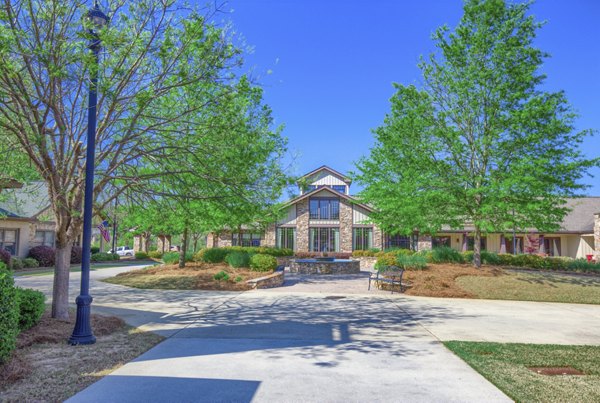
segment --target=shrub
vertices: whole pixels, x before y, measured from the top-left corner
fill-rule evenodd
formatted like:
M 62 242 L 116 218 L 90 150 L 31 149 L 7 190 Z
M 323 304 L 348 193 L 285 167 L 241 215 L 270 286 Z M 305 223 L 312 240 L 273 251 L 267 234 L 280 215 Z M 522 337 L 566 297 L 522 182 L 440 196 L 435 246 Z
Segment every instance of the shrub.
M 464 260 L 464 262 L 471 263 L 473 262 L 473 258 L 474 252 L 472 251 L 465 251 L 460 253 L 462 257 Z
M 390 253 L 395 255 L 396 256 L 402 256 L 413 255 L 414 253 L 415 252 L 409 249 L 399 248 L 390 248 L 385 250 L 385 253 Z
M 498 254 L 499 264 L 499 265 L 508 266 L 512 266 L 514 265 L 513 261 L 514 259 L 514 255 L 510 254 Z
M 513 265 L 519 267 L 539 268 L 539 267 L 543 266 L 542 262 L 544 258 L 540 256 L 536 255 L 528 254 L 521 254 L 513 257 Z
M 149 251 L 148 254 L 149 257 L 155 259 L 161 259 L 163 255 L 164 254 L 160 251 L 156 250 L 152 251 Z
M 378 257 L 376 263 L 375 262 L 374 268 L 378 270 L 382 267 L 392 266 L 396 265 L 396 261 L 397 257 L 395 254 L 391 253 L 384 253 Z
M 136 252 L 135 253 L 135 259 L 147 259 L 148 257 L 148 253 L 142 251 L 138 251 Z
M 6 264 L 2 261 L 0 261 L 0 270 L 8 270 L 8 268 Z
M 40 267 L 50 267 L 55 265 L 55 249 L 47 246 L 39 245 L 41 246 L 36 246 L 30 249 L 29 252 L 28 257 L 32 258 L 38 261 Z
M 450 247 L 438 247 L 431 250 L 431 262 L 436 263 L 464 263 L 465 259 L 463 257 L 460 252 Z
M 11 356 L 12 352 L 16 346 L 16 338 L 19 332 L 19 309 L 18 300 L 16 297 L 16 291 L 13 278 L 10 272 L 5 269 L 1 269 L 0 272 L 0 364 L 6 362 Z
M 23 258 L 22 261 L 24 265 L 25 268 L 34 268 L 39 267 L 39 265 L 38 261 L 32 258 Z
M 242 276 L 235 276 L 237 277 L 233 280 L 237 283 L 241 282 L 243 280 Z
M 229 280 L 229 275 L 225 271 L 221 271 L 217 273 L 213 276 L 214 281 L 215 280 L 220 281 L 222 280 L 225 281 Z
M 179 262 L 179 257 L 180 253 L 178 252 L 167 252 L 163 254 L 162 259 L 165 264 L 174 264 Z
M 265 254 L 256 254 L 251 257 L 250 262 L 250 268 L 254 271 L 264 272 L 269 271 L 275 270 L 277 267 L 277 259 L 273 256 Z
M 568 262 L 566 264 L 568 270 L 585 271 L 600 272 L 600 263 L 595 263 L 589 262 L 585 259 L 576 259 Z
M 501 260 L 498 254 L 493 252 L 485 251 L 486 250 L 482 251 L 481 252 L 481 261 L 483 264 L 492 265 L 499 265 L 501 261 Z
M 209 263 L 222 263 L 229 252 L 229 250 L 222 248 L 208 248 L 203 250 L 202 257 L 202 261 Z
M 100 252 L 100 248 L 96 246 L 92 246 L 91 249 L 91 254 L 99 253 Z
M 427 268 L 427 261 L 425 257 L 416 255 L 408 256 L 410 255 L 401 255 L 396 257 L 396 265 L 401 268 L 407 270 L 422 270 Z
M 235 251 L 235 250 L 230 252 L 230 253 L 226 255 L 225 260 L 231 267 L 236 268 L 245 267 L 249 267 L 250 261 L 250 256 L 247 252 L 241 251 Z
M 102 262 L 109 261 L 120 260 L 120 256 L 117 254 L 102 252 L 98 252 L 100 253 L 92 254 L 91 257 L 91 261 L 94 262 Z
M 26 289 L 16 288 L 16 295 L 19 302 L 19 326 L 20 330 L 26 330 L 32 327 L 38 323 L 45 309 L 45 295 L 39 291 L 31 289 Z
M 10 267 L 11 260 L 11 256 L 10 252 L 3 248 L 0 248 L 0 262 L 3 262 L 8 267 Z
M 22 259 L 21 259 L 17 257 L 13 257 L 11 260 L 11 269 L 14 270 L 20 270 L 24 268 L 25 266 Z
M 73 264 L 78 264 L 82 263 L 82 249 L 81 247 L 77 245 L 73 245 L 71 251 L 70 263 Z

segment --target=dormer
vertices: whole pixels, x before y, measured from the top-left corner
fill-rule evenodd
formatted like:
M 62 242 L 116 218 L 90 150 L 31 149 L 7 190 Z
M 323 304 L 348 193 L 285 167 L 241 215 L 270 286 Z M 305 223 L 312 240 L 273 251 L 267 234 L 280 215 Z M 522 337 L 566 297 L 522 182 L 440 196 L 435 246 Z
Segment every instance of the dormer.
M 323 166 L 306 174 L 300 178 L 297 182 L 299 186 L 301 195 L 309 192 L 318 188 L 330 188 L 338 192 L 346 195 L 350 195 L 349 188 L 351 183 L 351 179 L 337 171 L 334 170 L 326 166 Z

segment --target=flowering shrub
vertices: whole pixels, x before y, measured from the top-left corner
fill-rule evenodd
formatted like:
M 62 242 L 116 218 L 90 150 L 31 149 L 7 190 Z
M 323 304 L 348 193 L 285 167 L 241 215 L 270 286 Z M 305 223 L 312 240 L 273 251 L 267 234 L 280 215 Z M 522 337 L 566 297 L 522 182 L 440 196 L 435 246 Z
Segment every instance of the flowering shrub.
M 82 249 L 81 247 L 77 245 L 73 245 L 71 251 L 70 263 L 73 264 L 80 264 L 82 261 Z
M 40 267 L 50 267 L 55 265 L 55 249 L 47 246 L 37 246 L 30 249 L 29 252 L 28 257 L 32 258 L 38 261 Z

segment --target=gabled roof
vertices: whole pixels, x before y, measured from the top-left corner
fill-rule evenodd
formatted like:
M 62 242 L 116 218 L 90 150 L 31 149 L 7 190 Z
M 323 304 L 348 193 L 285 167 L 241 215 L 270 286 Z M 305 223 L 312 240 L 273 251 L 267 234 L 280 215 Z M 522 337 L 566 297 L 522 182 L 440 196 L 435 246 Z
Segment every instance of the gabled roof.
M 26 184 L 20 188 L 15 188 L 3 191 L 0 197 L 0 215 L 13 218 L 36 218 L 36 216 L 50 207 L 50 203 L 46 184 L 41 181 Z
M 324 191 L 328 192 L 332 194 L 332 196 L 338 197 L 351 202 L 351 204 L 357 205 L 369 211 L 373 211 L 373 208 L 365 204 L 360 203 L 357 199 L 352 196 L 341 193 L 327 187 L 319 187 L 321 188 L 314 189 L 308 192 L 298 196 L 284 203 L 284 207 L 287 207 L 298 202 L 315 195 L 316 194 Z
M 327 171 L 335 176 L 339 177 L 340 179 L 349 184 L 351 184 L 352 180 L 347 176 L 325 165 L 322 166 L 306 174 L 299 178 L 299 180 L 312 176 L 320 172 L 321 171 Z
M 568 199 L 566 204 L 568 208 L 572 209 L 565 217 L 561 225 L 561 231 L 573 232 L 592 233 L 594 232 L 594 213 L 600 212 L 600 197 L 583 197 L 581 198 L 574 198 Z

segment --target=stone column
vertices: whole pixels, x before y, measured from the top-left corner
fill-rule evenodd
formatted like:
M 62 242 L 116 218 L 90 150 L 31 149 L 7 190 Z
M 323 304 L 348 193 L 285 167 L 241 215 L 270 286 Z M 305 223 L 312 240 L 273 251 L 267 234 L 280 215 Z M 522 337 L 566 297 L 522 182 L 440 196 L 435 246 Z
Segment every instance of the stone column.
M 215 243 L 215 237 L 213 233 L 212 232 L 208 234 L 206 238 L 206 247 L 209 248 L 215 247 L 214 241 Z
M 501 234 L 500 237 L 500 248 L 499 253 L 503 253 L 502 254 L 506 253 L 506 240 L 505 236 Z
M 225 231 L 219 234 L 218 245 L 220 247 L 225 247 L 232 246 L 232 233 L 228 231 Z
M 309 203 L 308 199 L 300 200 L 296 205 L 296 252 L 309 252 Z
M 168 252 L 170 251 L 171 243 L 171 236 L 169 235 L 158 235 L 157 244 L 157 250 L 163 252 Z
M 344 200 L 340 200 L 340 210 L 339 214 L 340 220 L 340 244 L 339 251 L 345 253 L 351 253 L 353 248 L 352 246 L 353 224 L 353 207 Z
M 595 213 L 594 216 L 594 241 L 595 259 L 597 262 L 600 261 L 600 213 Z
M 142 236 L 140 235 L 134 235 L 133 240 L 133 247 L 134 253 L 137 252 L 142 251 L 143 249 Z
M 378 249 L 383 250 L 383 233 L 379 227 L 377 226 L 373 226 L 373 248 L 377 248 Z
M 262 239 L 261 242 L 261 246 L 271 247 L 275 247 L 276 245 L 276 228 L 275 224 L 270 224 L 266 229 Z
M 463 233 L 462 236 L 462 251 L 465 252 L 468 250 L 468 237 L 467 233 Z

